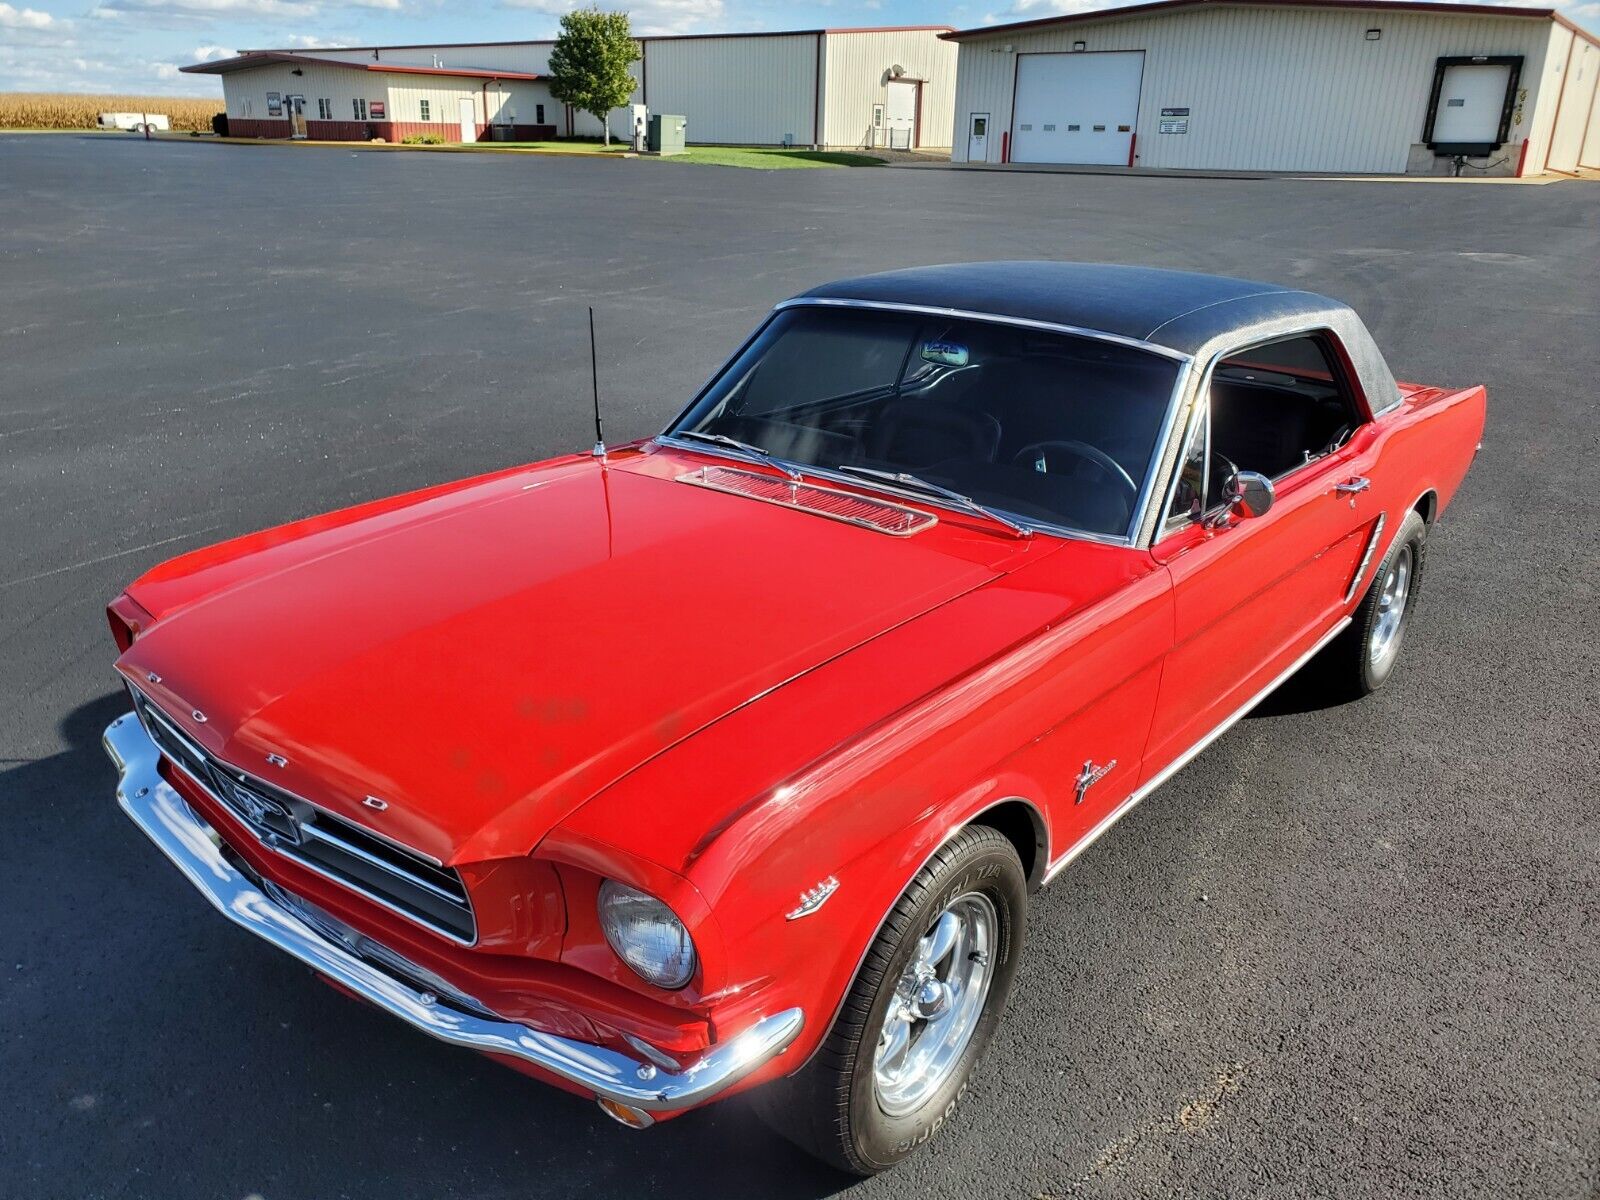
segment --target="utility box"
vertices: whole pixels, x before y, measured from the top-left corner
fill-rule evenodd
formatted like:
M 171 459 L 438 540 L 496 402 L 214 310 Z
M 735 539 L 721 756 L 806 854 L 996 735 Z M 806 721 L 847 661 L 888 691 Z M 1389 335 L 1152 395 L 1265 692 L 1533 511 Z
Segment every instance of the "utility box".
M 649 119 L 647 148 L 650 153 L 665 155 L 684 154 L 685 148 L 687 118 L 680 115 L 653 114 Z

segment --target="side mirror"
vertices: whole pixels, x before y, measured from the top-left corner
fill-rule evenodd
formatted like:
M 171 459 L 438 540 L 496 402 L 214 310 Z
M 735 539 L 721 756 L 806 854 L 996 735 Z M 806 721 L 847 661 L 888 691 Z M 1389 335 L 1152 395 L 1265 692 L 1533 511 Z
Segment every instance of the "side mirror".
M 1238 471 L 1223 485 L 1228 509 L 1242 518 L 1260 517 L 1269 511 L 1275 500 L 1275 489 L 1270 479 L 1259 473 L 1251 471 Z

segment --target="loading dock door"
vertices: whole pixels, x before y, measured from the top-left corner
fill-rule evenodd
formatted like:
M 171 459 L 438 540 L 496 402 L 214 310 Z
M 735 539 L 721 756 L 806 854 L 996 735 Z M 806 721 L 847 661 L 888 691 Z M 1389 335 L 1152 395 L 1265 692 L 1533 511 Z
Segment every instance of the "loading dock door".
M 1511 69 L 1508 64 L 1460 64 L 1447 67 L 1442 82 L 1432 133 L 1432 143 L 1440 145 L 1498 145 L 1499 130 Z
M 1027 53 L 1018 55 L 1010 157 L 1013 162 L 1129 165 L 1139 102 L 1144 52 L 1122 52 Z

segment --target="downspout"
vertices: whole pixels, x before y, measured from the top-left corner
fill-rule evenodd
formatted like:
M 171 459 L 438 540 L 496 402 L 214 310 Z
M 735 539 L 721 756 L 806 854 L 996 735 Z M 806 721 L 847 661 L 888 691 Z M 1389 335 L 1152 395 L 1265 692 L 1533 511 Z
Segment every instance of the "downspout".
M 484 99 L 482 101 L 484 118 L 483 123 L 485 135 L 489 132 L 489 111 L 487 107 L 487 88 L 491 80 L 486 79 L 483 84 L 482 94 Z
M 823 54 L 825 31 L 819 31 L 816 36 L 814 60 L 814 101 L 812 150 L 818 150 L 822 148 L 820 139 L 822 99 L 822 80 L 821 69 Z

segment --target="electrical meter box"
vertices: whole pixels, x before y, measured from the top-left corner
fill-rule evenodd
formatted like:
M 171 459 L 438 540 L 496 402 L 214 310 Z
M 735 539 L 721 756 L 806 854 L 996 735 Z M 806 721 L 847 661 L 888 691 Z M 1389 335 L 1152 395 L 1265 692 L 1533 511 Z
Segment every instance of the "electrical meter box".
M 668 155 L 685 153 L 687 118 L 681 115 L 652 114 L 649 119 L 648 136 L 648 151 L 655 154 Z

